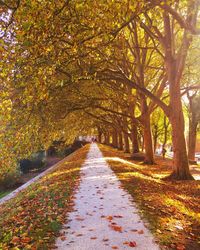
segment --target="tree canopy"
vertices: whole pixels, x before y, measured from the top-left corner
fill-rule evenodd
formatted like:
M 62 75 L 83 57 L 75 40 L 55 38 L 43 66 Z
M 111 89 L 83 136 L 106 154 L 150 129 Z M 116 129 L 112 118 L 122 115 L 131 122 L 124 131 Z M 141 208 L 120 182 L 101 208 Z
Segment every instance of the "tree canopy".
M 128 152 L 128 142 L 132 142 L 132 151 L 136 153 L 144 146 L 145 152 L 145 162 L 150 164 L 154 163 L 154 147 L 158 136 L 154 125 L 160 126 L 157 118 L 161 118 L 166 126 L 162 128 L 161 141 L 166 144 L 167 139 L 163 137 L 163 130 L 166 136 L 171 130 L 174 153 L 174 171 L 170 178 L 181 179 L 191 179 L 184 132 L 184 117 L 182 105 L 182 96 L 190 92 L 199 91 L 198 72 L 196 52 L 199 51 L 199 1 L 195 0 L 176 1 L 172 0 L 144 1 L 97 1 L 31 0 L 0 0 L 0 11 L 1 58 L 0 67 L 1 71 L 0 118 L 0 144 L 1 148 L 0 159 L 2 168 L 8 169 L 14 166 L 17 159 L 24 157 L 41 148 L 48 148 L 53 140 L 63 138 L 69 142 L 76 136 L 82 133 L 89 133 L 95 130 L 101 132 L 108 141 L 112 133 L 114 144 L 124 144 Z

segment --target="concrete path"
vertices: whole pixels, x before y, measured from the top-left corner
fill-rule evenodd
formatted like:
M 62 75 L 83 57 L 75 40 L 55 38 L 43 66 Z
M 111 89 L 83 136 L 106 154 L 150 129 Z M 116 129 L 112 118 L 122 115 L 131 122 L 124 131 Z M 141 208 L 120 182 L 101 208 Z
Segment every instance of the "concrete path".
M 116 176 L 105 161 L 101 152 L 96 144 L 92 144 L 85 163 L 82 167 L 81 174 L 82 175 L 81 180 L 80 187 L 75 196 L 75 206 L 73 211 L 69 214 L 68 221 L 61 231 L 61 236 L 56 240 L 56 245 L 59 250 L 67 249 L 68 250 L 89 250 L 124 249 L 151 250 L 159 250 L 158 246 L 154 241 L 153 237 L 139 217 L 137 208 L 136 208 L 131 196 L 121 188 L 120 183 Z

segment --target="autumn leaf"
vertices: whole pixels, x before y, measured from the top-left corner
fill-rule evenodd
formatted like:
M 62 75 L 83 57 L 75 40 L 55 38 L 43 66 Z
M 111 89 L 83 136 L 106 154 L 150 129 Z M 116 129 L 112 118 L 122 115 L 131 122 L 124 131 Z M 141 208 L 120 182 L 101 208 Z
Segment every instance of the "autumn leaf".
M 130 241 L 129 244 L 130 247 L 136 247 L 137 245 L 135 241 Z
M 106 219 L 110 221 L 113 220 L 113 216 L 107 216 Z
M 98 237 L 92 237 L 89 239 L 94 240 L 98 239 L 96 238 Z
M 112 217 L 117 218 L 123 218 L 123 216 L 119 215 L 115 215 Z
M 60 239 L 63 241 L 67 240 L 66 239 L 66 236 L 62 236 Z
M 20 240 L 22 241 L 20 242 L 24 243 L 28 243 L 32 240 L 30 239 L 32 238 L 26 237 Z
M 116 246 L 112 246 L 112 249 L 120 249 Z
M 117 225 L 110 225 L 111 229 L 118 232 L 122 233 L 122 227 Z

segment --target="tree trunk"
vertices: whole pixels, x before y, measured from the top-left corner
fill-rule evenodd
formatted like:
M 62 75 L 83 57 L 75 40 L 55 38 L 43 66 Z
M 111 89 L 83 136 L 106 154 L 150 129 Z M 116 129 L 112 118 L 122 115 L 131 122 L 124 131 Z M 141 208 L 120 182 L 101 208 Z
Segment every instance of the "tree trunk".
M 98 130 L 98 142 L 101 143 L 102 141 L 102 132 L 99 128 Z
M 153 137 L 154 143 L 154 155 L 156 152 L 157 146 L 158 132 L 158 128 L 155 124 L 154 129 L 154 133 Z
M 196 162 L 195 161 L 195 152 L 196 146 L 197 130 L 198 122 L 196 122 L 193 115 L 192 116 L 190 120 L 189 118 L 189 132 L 188 149 L 188 156 L 189 160 Z
M 183 34 L 181 43 L 180 48 L 176 54 L 174 45 L 176 37 L 174 36 L 172 24 L 174 22 L 170 22 L 170 17 L 166 10 L 163 13 L 164 27 L 164 31 L 165 35 L 163 36 L 165 41 L 163 42 L 165 53 L 165 63 L 167 75 L 169 86 L 170 108 L 170 112 L 168 116 L 171 122 L 172 128 L 172 137 L 174 156 L 174 169 L 173 173 L 169 177 L 170 179 L 183 180 L 190 180 L 194 178 L 190 175 L 188 158 L 185 138 L 184 131 L 184 118 L 181 99 L 181 86 L 180 84 L 184 69 L 187 55 L 187 52 L 192 41 L 192 38 L 186 29 L 185 29 Z M 195 26 L 197 18 L 198 8 L 195 8 L 197 1 L 188 1 L 187 19 L 190 24 Z
M 118 135 L 118 148 L 119 150 L 123 150 L 123 141 L 122 132 L 119 132 Z
M 110 137 L 109 132 L 106 132 L 105 135 L 105 144 L 108 145 L 110 144 Z
M 179 80 L 175 78 L 176 74 L 176 61 L 171 59 L 170 64 L 170 66 L 168 63 L 168 70 L 170 86 L 170 92 L 169 90 L 170 98 L 170 106 L 171 108 L 169 118 L 171 122 L 172 128 L 172 132 L 173 154 L 174 152 L 173 163 L 174 169 L 172 173 L 167 179 L 186 180 L 192 180 L 193 178 L 189 170 L 189 165 L 187 151 L 185 138 L 184 131 L 184 124 L 185 126 L 181 99 L 180 82 L 180 78 Z
M 130 153 L 129 137 L 128 132 L 128 122 L 126 117 L 123 117 L 123 129 L 124 133 L 123 131 L 124 145 L 124 152 L 126 153 Z
M 164 138 L 162 148 L 165 148 L 167 141 L 168 128 L 166 116 L 164 116 Z
M 138 133 L 136 124 L 133 122 L 132 121 L 131 128 L 131 136 L 132 148 L 132 152 L 131 152 L 132 154 L 140 152 L 139 151 L 139 145 L 138 140 L 138 136 L 137 132 Z
M 185 137 L 184 134 L 184 119 L 182 109 L 178 111 L 176 105 L 176 113 L 175 111 L 171 120 L 172 128 L 172 135 L 173 149 L 174 155 L 173 159 L 174 163 L 174 169 L 173 173 L 169 176 L 169 179 L 184 180 L 193 179 L 189 171 L 189 166 L 187 154 Z
M 130 149 L 129 140 L 128 134 L 125 132 L 123 133 L 124 139 L 124 152 L 126 153 L 130 153 Z
M 150 115 L 148 114 L 146 114 L 144 118 L 143 124 L 144 126 L 144 142 L 145 154 L 145 158 L 144 163 L 146 164 L 150 164 L 150 165 L 155 163 L 154 160 L 153 143 L 152 139 L 152 135 L 150 121 Z
M 118 141 L 117 130 L 115 129 L 113 129 L 112 136 L 112 144 L 114 148 L 118 148 Z

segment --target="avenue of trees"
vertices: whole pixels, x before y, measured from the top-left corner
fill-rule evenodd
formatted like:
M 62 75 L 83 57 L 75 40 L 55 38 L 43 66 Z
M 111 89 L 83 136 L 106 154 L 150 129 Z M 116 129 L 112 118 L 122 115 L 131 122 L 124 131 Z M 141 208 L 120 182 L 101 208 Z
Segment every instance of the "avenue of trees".
M 199 0 L 161 0 L 135 1 L 123 0 L 119 1 L 103 0 L 96 1 L 86 0 L 50 0 L 0 0 L 0 34 L 1 38 L 0 49 L 1 56 L 0 69 L 1 73 L 0 114 L 0 172 L 5 173 L 15 168 L 17 159 L 27 156 L 41 148 L 48 148 L 55 139 L 63 139 L 70 143 L 76 135 L 97 132 L 101 142 L 110 143 L 117 148 L 135 154 L 143 150 L 145 154 L 144 163 L 149 164 L 155 164 L 154 154 L 159 143 L 164 147 L 171 141 L 174 155 L 173 160 L 174 170 L 168 178 L 182 180 L 193 179 L 189 170 L 189 160 L 195 160 L 195 146 L 200 118 L 200 99 L 199 84 L 200 72 L 199 68 L 200 62 L 200 35 Z M 185 132 L 185 117 L 189 119 L 189 138 L 187 146 Z

